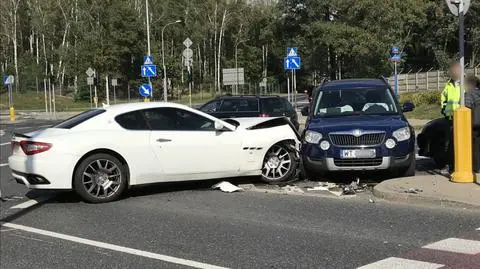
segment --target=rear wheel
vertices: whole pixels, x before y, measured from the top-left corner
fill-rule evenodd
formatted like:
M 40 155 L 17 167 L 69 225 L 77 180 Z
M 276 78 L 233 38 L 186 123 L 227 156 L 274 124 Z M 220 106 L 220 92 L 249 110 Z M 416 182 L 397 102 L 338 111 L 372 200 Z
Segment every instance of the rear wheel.
M 101 203 L 113 201 L 119 198 L 125 189 L 127 184 L 127 175 L 125 167 L 118 159 L 108 154 L 99 153 L 89 156 L 80 163 L 75 172 L 74 177 L 74 190 L 86 201 L 92 203 Z
M 284 181 L 289 179 L 293 175 L 296 170 L 298 162 L 295 156 L 295 151 L 288 144 L 283 143 L 277 144 L 271 147 L 264 158 L 262 169 L 262 181 L 269 183 L 276 183 Z

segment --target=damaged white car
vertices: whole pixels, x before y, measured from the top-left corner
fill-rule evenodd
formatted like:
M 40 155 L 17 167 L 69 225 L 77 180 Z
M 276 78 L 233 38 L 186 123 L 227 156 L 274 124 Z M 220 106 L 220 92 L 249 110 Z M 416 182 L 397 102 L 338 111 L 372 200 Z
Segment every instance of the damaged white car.
M 85 201 L 96 203 L 113 201 L 131 186 L 161 182 L 198 180 L 244 176 L 261 176 L 264 181 L 271 183 L 279 182 L 289 179 L 296 171 L 299 161 L 299 135 L 287 118 L 240 118 L 221 120 L 186 106 L 170 103 L 156 103 L 155 102 L 116 105 L 87 111 L 50 128 L 27 134 L 16 134 L 12 140 L 13 154 L 8 160 L 15 181 L 35 189 L 74 189 Z

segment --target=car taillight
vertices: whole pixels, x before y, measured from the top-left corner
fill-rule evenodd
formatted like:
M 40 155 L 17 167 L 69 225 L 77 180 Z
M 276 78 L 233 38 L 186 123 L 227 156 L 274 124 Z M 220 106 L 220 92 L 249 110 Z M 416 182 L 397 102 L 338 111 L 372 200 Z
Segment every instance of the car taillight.
M 40 142 L 31 141 L 27 141 L 25 140 L 20 142 L 20 146 L 25 154 L 28 155 L 32 155 L 47 151 L 52 147 L 52 144 Z
M 269 117 L 269 115 L 264 113 L 263 113 L 258 116 L 260 117 Z

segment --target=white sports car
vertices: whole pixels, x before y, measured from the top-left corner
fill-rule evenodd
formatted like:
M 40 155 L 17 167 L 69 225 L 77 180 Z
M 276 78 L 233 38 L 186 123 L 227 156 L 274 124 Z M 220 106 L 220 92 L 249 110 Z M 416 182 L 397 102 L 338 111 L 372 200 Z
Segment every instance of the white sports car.
M 296 171 L 299 160 L 299 135 L 287 118 L 240 118 L 221 120 L 199 111 L 179 104 L 153 102 L 117 105 L 86 111 L 51 128 L 25 134 L 15 134 L 12 139 L 13 154 L 9 158 L 9 166 L 16 181 L 34 189 L 73 189 L 87 202 L 97 203 L 115 200 L 130 186 L 160 182 L 184 181 L 244 176 L 261 176 L 264 181 L 272 183 L 287 180 Z

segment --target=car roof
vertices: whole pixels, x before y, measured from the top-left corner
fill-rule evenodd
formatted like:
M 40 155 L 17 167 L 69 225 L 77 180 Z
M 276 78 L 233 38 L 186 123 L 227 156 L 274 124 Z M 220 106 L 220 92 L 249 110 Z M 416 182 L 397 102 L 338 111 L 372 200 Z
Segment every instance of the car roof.
M 137 110 L 155 108 L 160 108 L 164 107 L 177 108 L 189 110 L 191 110 L 191 108 L 185 105 L 180 104 L 176 103 L 164 102 L 137 102 L 135 103 L 116 104 L 114 105 L 104 106 L 103 109 L 118 114 L 132 111 Z
M 365 78 L 367 79 L 352 79 L 336 80 L 325 82 L 320 88 L 320 90 L 333 90 L 352 89 L 375 88 L 382 88 L 389 87 L 389 86 L 384 80 L 380 79 L 371 79 Z
M 270 98 L 278 98 L 281 96 L 275 95 L 225 95 L 221 96 L 217 96 L 216 99 L 234 99 L 251 98 L 265 99 Z

